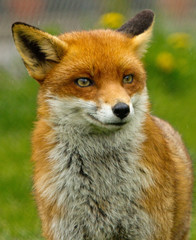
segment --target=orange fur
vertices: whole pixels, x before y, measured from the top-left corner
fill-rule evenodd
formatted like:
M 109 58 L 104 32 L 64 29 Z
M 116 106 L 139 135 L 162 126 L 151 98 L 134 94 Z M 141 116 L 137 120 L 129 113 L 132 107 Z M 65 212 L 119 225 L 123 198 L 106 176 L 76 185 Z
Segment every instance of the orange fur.
M 151 214 L 157 225 L 158 233 L 155 239 L 188 239 L 188 230 L 190 226 L 190 211 L 192 203 L 191 193 L 192 185 L 192 178 L 193 178 L 190 158 L 186 152 L 187 156 L 184 158 L 179 149 L 182 147 L 179 144 L 185 149 L 179 136 L 168 123 L 155 117 L 149 116 L 146 123 L 145 130 L 149 138 L 144 144 L 144 155 L 141 161 L 152 171 L 155 178 L 155 185 L 146 192 L 141 204 L 142 204 L 147 211 Z M 172 143 L 174 134 L 177 139 L 176 142 Z
M 101 107 L 102 102 L 112 107 L 119 102 L 129 104 L 131 98 L 136 94 L 142 94 L 146 86 L 146 73 L 140 60 L 141 54 L 144 50 L 150 36 L 152 25 L 143 33 L 133 37 L 109 30 L 101 30 L 66 33 L 57 38 L 44 33 L 40 33 L 38 29 L 28 29 L 27 34 L 29 38 L 33 31 L 32 37 L 33 45 L 29 42 L 20 44 L 20 31 L 26 31 L 27 26 L 15 26 L 13 30 L 17 45 L 26 65 L 30 64 L 29 72 L 40 84 L 40 90 L 38 100 L 38 120 L 36 124 L 32 140 L 33 150 L 32 159 L 34 163 L 34 190 L 40 216 L 42 221 L 43 235 L 48 240 L 56 240 L 54 232 L 51 227 L 53 218 L 66 217 L 68 210 L 66 204 L 60 207 L 55 198 L 49 200 L 45 192 L 46 186 L 50 187 L 51 181 L 56 177 L 55 173 L 56 162 L 50 159 L 50 153 L 59 143 L 58 135 L 55 129 L 55 124 L 49 120 L 52 116 L 50 107 L 47 102 L 49 93 L 53 96 L 70 99 L 75 98 L 87 101 L 93 101 L 98 109 Z M 146 102 L 147 111 L 142 127 L 142 133 L 146 136 L 141 145 L 141 151 L 138 150 L 140 173 L 146 179 L 147 171 L 151 174 L 153 183 L 148 187 L 140 189 L 142 193 L 140 198 L 135 204 L 149 216 L 153 223 L 154 229 L 149 240 L 187 240 L 190 223 L 192 181 L 193 183 L 191 161 L 178 133 L 166 122 L 150 115 L 148 102 Z M 32 64 L 27 48 L 27 44 L 33 52 L 36 44 L 48 58 L 40 63 L 42 56 L 37 54 Z M 94 211 L 98 209 L 102 212 L 107 211 L 111 204 L 99 196 Z M 75 79 L 84 77 L 95 81 L 92 86 L 82 88 L 75 84 Z M 122 84 L 123 77 L 133 73 L 134 79 L 133 84 Z M 53 51 L 47 50 L 45 46 L 53 47 Z M 85 237 L 88 230 L 84 230 Z M 55 193 L 56 189 L 50 189 Z

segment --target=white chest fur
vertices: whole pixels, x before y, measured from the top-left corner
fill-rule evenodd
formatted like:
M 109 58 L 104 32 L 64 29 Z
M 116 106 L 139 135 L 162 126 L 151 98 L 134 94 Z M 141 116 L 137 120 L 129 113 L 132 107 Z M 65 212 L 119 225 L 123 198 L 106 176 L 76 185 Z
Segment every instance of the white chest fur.
M 153 183 L 150 174 L 139 162 L 137 151 L 140 151 L 134 147 L 137 142 L 136 138 L 133 145 L 133 140 L 127 139 L 127 141 L 117 141 L 119 134 L 108 136 L 103 136 L 99 139 L 96 135 L 80 138 L 70 134 L 66 141 L 64 136 L 58 135 L 59 141 L 50 153 L 49 160 L 53 162 L 52 178 L 46 183 L 43 177 L 43 184 L 42 195 L 50 201 L 55 201 L 62 212 L 61 216 L 57 215 L 53 218 L 51 229 L 57 239 L 67 240 L 72 239 L 78 240 L 87 239 L 103 240 L 110 239 L 149 239 L 150 232 L 152 231 L 152 224 L 149 217 L 142 208 L 139 203 L 142 189 L 146 189 Z
M 122 128 L 115 131 L 110 130 L 105 133 L 91 127 L 85 118 L 81 118 L 87 109 L 92 109 L 92 103 L 82 101 L 77 99 L 65 100 L 58 99 L 53 97 L 48 101 L 53 112 L 52 125 L 54 132 L 54 136 L 48 137 L 55 142 L 55 147 L 50 151 L 48 161 L 51 161 L 53 167 L 50 179 L 46 181 L 45 175 L 40 181 L 42 181 L 40 191 L 43 197 L 49 201 L 56 203 L 62 214 L 54 215 L 50 228 L 56 240 L 102 240 L 125 239 L 135 239 L 142 240 L 149 239 L 152 231 L 153 225 L 150 218 L 142 208 L 139 202 L 143 189 L 147 189 L 153 182 L 150 173 L 140 163 L 141 144 L 146 139 L 141 130 L 145 117 L 147 98 L 145 91 L 141 96 L 136 96 L 133 100 L 134 114 L 131 121 Z

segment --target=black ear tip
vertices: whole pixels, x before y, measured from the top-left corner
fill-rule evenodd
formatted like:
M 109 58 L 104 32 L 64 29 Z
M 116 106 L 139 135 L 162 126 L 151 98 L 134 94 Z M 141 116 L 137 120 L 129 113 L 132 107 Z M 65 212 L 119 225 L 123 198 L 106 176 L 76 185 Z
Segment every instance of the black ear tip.
M 11 27 L 11 28 L 13 32 L 13 28 L 14 29 L 17 24 L 18 26 L 18 22 L 14 22 L 16 23 L 13 23 Z
M 147 14 L 153 16 L 154 16 L 154 12 L 150 9 L 145 9 L 138 13 L 139 14 Z
M 17 30 L 17 26 L 21 26 L 28 25 L 22 22 L 16 22 L 14 23 L 13 23 L 11 28 L 13 37 L 15 40 L 15 35 L 18 31 L 19 27 Z
M 12 24 L 12 30 L 15 26 L 20 25 L 28 25 L 22 22 L 16 22 Z
M 145 31 L 152 25 L 154 17 L 154 13 L 153 11 L 149 9 L 145 9 L 137 14 L 131 19 L 126 23 L 120 27 L 117 31 L 127 33 L 125 34 L 130 34 L 133 36 L 138 35 L 144 32 Z
M 141 17 L 146 19 L 147 21 L 147 18 L 150 22 L 150 20 L 153 21 L 154 17 L 154 12 L 153 11 L 149 9 L 146 9 L 138 13 L 135 17 Z
M 16 22 L 12 24 L 12 31 L 14 28 L 15 27 L 18 25 L 32 28 L 37 30 L 41 30 L 38 28 L 23 22 Z
M 13 29 L 16 24 L 17 23 L 13 23 L 11 27 Z

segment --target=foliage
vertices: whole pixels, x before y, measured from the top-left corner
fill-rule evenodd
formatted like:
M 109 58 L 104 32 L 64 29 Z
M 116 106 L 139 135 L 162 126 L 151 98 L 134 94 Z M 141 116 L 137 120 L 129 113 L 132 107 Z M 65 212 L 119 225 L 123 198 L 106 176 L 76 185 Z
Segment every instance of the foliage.
M 195 102 L 196 84 L 196 70 L 195 66 L 196 56 L 196 45 L 193 44 L 193 38 L 191 41 L 191 36 L 187 34 L 180 34 L 176 33 L 171 35 L 161 29 L 161 31 L 155 28 L 155 34 L 152 40 L 152 43 L 144 60 L 148 77 L 147 82 L 150 98 L 152 105 L 152 114 L 156 115 L 165 120 L 171 123 L 172 126 L 180 132 L 184 141 L 187 146 L 193 162 L 194 170 L 194 175 L 196 175 L 196 169 L 195 165 L 196 161 L 196 123 L 195 125 L 196 114 L 194 102 Z M 192 226 L 196 226 L 196 186 L 194 187 L 193 202 L 193 213 L 191 235 L 190 240 L 196 240 L 196 228 Z M 170 41 L 174 36 L 178 36 L 178 40 L 181 41 L 180 36 L 188 36 L 189 41 L 186 41 L 186 44 L 181 44 L 175 38 L 175 41 Z M 161 54 L 163 63 L 159 63 Z M 166 64 L 164 67 L 160 64 Z M 165 60 L 168 64 L 164 63 Z

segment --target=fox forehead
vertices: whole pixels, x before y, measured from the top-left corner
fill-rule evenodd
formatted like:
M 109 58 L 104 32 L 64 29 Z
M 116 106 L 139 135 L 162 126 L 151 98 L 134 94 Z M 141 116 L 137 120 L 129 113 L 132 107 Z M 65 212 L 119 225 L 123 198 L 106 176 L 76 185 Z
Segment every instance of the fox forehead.
M 104 79 L 115 81 L 115 79 L 121 78 L 125 75 L 132 74 L 137 74 L 139 79 L 144 78 L 145 72 L 142 63 L 134 52 L 134 41 L 124 34 L 117 32 L 109 30 L 95 30 L 93 31 L 87 31 L 68 33 L 59 36 L 59 40 L 66 42 L 67 46 L 64 56 L 60 62 L 49 75 L 49 82 L 52 83 L 53 79 L 57 84 L 56 80 L 58 77 L 58 83 L 67 79 L 72 79 L 76 78 L 85 77 L 94 78 L 100 81 Z M 47 83 L 47 79 L 46 77 L 45 83 Z
M 86 64 L 92 63 L 90 64 L 96 67 L 96 65 L 103 70 L 107 68 L 116 66 L 121 64 L 125 64 L 128 60 L 131 61 L 135 61 L 138 59 L 134 53 L 134 41 L 124 34 L 117 32 L 109 30 L 95 30 L 93 31 L 86 31 L 70 33 L 59 36 L 60 39 L 68 44 L 68 45 L 64 60 L 66 65 L 66 60 L 70 60 L 72 61 L 79 62 L 79 60 L 85 60 Z
M 108 30 L 93 30 L 89 31 L 73 32 L 63 34 L 59 36 L 59 39 L 66 42 L 67 44 L 71 46 L 80 47 L 81 50 L 91 50 L 89 49 L 96 50 L 97 48 L 101 49 L 99 50 L 104 49 L 110 52 L 112 48 L 114 51 L 114 49 L 118 50 L 125 46 L 128 47 L 132 41 L 132 39 L 125 34 L 107 29 Z

